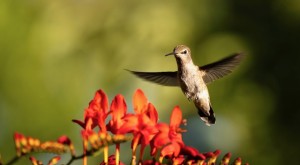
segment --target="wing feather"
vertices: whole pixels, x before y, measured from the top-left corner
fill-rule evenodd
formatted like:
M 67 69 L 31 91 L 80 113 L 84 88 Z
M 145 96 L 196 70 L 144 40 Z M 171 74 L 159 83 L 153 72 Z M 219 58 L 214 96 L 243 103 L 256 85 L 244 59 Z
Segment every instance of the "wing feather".
M 216 62 L 206 65 L 200 67 L 201 70 L 204 71 L 203 79 L 206 84 L 208 84 L 227 75 L 231 73 L 241 61 L 244 56 L 242 53 L 238 53 L 233 55 L 232 55 Z
M 171 72 L 143 72 L 127 70 L 128 71 L 132 73 L 138 77 L 151 82 L 166 86 L 179 86 L 179 84 L 177 78 L 177 71 Z

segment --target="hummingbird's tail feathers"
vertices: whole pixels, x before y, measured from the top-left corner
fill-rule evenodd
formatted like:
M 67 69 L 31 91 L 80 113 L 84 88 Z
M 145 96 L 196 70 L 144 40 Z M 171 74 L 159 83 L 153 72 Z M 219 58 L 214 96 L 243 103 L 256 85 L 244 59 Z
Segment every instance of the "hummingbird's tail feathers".
M 216 120 L 214 113 L 214 112 L 211 106 L 210 107 L 209 114 L 204 113 L 203 110 L 197 107 L 199 116 L 200 116 L 201 120 L 203 120 L 207 126 L 210 126 L 211 124 L 215 124 Z

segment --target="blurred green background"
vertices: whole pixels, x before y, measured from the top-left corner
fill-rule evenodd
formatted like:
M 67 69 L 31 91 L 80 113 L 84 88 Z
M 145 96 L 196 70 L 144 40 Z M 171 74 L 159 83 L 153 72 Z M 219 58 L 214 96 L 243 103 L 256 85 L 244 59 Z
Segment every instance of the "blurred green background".
M 299 92 L 300 51 L 299 47 L 300 31 L 300 1 L 294 0 L 248 0 L 244 1 L 236 0 L 160 1 L 136 1 L 64 0 L 41 1 L 1 0 L 0 5 L 0 152 L 5 163 L 16 154 L 12 137 L 15 131 L 44 140 L 54 140 L 62 134 L 68 135 L 76 145 L 77 153 L 81 153 L 80 128 L 70 121 L 74 119 L 82 119 L 84 109 L 93 97 L 96 90 L 101 88 L 108 94 L 110 101 L 118 92 L 124 95 L 130 110 L 133 92 L 140 87 L 156 107 L 160 116 L 160 121 L 168 122 L 171 109 L 178 104 L 184 112 L 184 118 L 188 118 L 187 133 L 183 134 L 186 143 L 198 148 L 202 152 L 222 150 L 222 155 L 231 151 L 234 157 L 242 156 L 243 160 L 252 164 L 297 164 L 299 152 Z M 198 116 L 192 103 L 190 104 L 178 88 L 158 86 L 138 79 L 123 69 L 128 69 L 144 71 L 161 71 L 176 70 L 176 63 L 173 57 L 163 57 L 179 44 L 186 44 L 191 48 L 194 62 L 200 65 L 206 64 L 222 58 L 235 52 L 245 52 L 247 56 L 239 68 L 231 75 L 210 85 L 211 100 L 217 117 L 217 123 L 210 127 L 205 126 Z M 121 159 L 128 163 L 128 150 L 122 145 L 124 153 Z M 99 164 L 103 157 L 90 158 L 90 164 Z M 49 160 L 49 155 L 37 154 L 37 158 L 45 161 Z M 29 159 L 23 159 L 16 164 L 29 164 Z M 60 163 L 66 163 L 67 155 Z M 81 164 L 80 160 L 73 164 Z

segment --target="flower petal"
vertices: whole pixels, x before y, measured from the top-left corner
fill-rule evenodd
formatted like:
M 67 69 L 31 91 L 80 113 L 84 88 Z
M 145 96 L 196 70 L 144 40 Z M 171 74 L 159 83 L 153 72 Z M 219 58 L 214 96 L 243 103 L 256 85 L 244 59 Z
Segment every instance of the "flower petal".
M 116 134 L 120 133 L 120 130 L 119 130 L 123 124 L 124 123 L 123 118 L 125 115 L 127 110 L 127 106 L 123 96 L 119 94 L 113 99 L 113 100 L 111 104 L 110 110 L 111 108 L 111 113 L 112 117 L 108 124 L 107 128 L 114 134 Z
M 178 107 L 180 106 L 176 106 L 173 110 L 171 115 L 170 122 L 170 127 L 176 128 L 175 129 L 179 127 L 182 121 L 182 113 L 180 108 Z
M 121 131 L 119 133 L 123 134 L 128 133 L 134 131 L 138 131 L 138 117 L 135 115 L 131 114 L 127 114 L 123 119 L 124 123 L 120 128 L 119 130 Z
M 82 127 L 83 128 L 85 128 L 85 123 L 79 120 L 73 119 L 72 122 L 76 123 Z
M 90 103 L 89 108 L 100 111 L 105 114 L 108 108 L 108 100 L 107 96 L 102 90 L 98 90 L 95 95 L 93 100 Z
M 170 156 L 170 157 L 174 156 L 176 157 L 179 155 L 180 151 L 180 145 L 178 143 L 174 142 L 171 143 L 164 147 L 161 151 L 161 156 L 165 157 L 166 156 Z
M 137 89 L 135 93 L 134 92 L 133 101 L 134 111 L 138 114 L 145 113 L 146 109 L 147 109 L 148 101 L 146 97 L 141 89 Z
M 160 123 L 159 125 L 158 123 L 158 128 L 160 131 L 153 139 L 153 146 L 156 147 L 161 147 L 165 145 L 171 141 L 169 137 L 169 127 L 168 125 L 164 123 Z
M 118 120 L 120 120 L 125 114 L 127 110 L 127 106 L 123 96 L 119 94 L 114 98 L 114 99 L 111 104 L 112 117 L 114 121 L 114 122 L 118 122 Z
M 97 93 L 97 95 L 98 93 L 100 97 L 101 96 L 100 104 L 102 109 L 102 113 L 106 113 L 108 109 L 108 100 L 107 96 L 102 90 L 98 90 Z
M 194 147 L 186 146 L 182 144 L 181 145 L 181 149 L 180 154 L 186 155 L 192 158 L 195 158 L 199 160 L 204 160 L 207 158 L 195 148 Z
M 149 103 L 148 105 L 148 109 L 147 114 L 152 122 L 157 123 L 158 119 L 158 114 L 153 104 Z

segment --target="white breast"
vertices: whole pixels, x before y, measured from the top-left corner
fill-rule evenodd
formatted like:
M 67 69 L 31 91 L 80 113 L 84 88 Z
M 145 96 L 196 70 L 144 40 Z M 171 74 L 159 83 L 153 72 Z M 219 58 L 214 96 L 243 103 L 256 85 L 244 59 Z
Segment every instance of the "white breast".
M 186 65 L 182 70 L 182 75 L 180 76 L 181 86 L 182 91 L 183 91 L 187 98 L 188 98 L 191 100 L 193 100 L 200 96 L 196 96 L 199 95 L 208 95 L 208 93 L 206 92 L 202 92 L 203 90 L 206 91 L 206 86 L 200 85 L 204 83 L 198 69 L 198 66 L 192 65 Z

